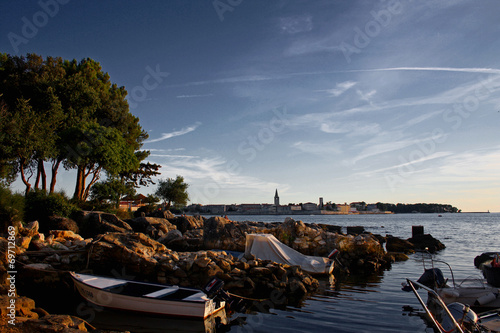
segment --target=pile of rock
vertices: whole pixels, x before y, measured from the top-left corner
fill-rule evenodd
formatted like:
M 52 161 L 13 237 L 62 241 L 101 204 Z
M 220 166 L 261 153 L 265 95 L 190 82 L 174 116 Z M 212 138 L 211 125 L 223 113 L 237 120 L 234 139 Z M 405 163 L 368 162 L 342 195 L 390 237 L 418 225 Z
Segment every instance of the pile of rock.
M 85 321 L 77 317 L 68 315 L 52 315 L 43 309 L 35 306 L 35 300 L 24 296 L 20 297 L 12 298 L 5 295 L 0 295 L 0 324 L 3 328 L 9 326 L 13 332 L 88 332 L 96 329 Z
M 236 254 L 245 252 L 246 234 L 257 233 L 272 234 L 283 243 L 306 255 L 327 256 L 334 248 L 340 251 L 336 258 L 344 272 L 372 273 L 387 268 L 396 260 L 405 260 L 407 256 L 393 252 L 409 252 L 416 247 L 414 243 L 390 236 L 384 237 L 364 232 L 362 227 L 350 228 L 348 234 L 342 234 L 339 227 L 323 225 L 308 224 L 288 218 L 283 222 L 266 223 L 260 222 L 234 222 L 221 217 L 204 218 L 185 216 L 177 217 L 165 213 L 156 217 L 139 217 L 124 221 L 111 214 L 99 212 L 81 212 L 75 219 L 75 224 L 70 220 L 54 219 L 53 224 L 73 230 L 52 230 L 41 234 L 37 221 L 25 225 L 16 224 L 16 259 L 25 265 L 20 271 L 20 277 L 25 277 L 34 287 L 43 284 L 70 286 L 72 281 L 57 273 L 57 269 L 80 271 L 88 269 L 98 274 L 140 280 L 201 288 L 213 277 L 218 277 L 225 282 L 226 289 L 235 294 L 255 298 L 272 298 L 275 304 L 294 303 L 318 288 L 318 281 L 298 267 L 285 265 Z M 5 266 L 0 273 L 5 274 Z
M 301 221 L 296 221 L 289 217 L 282 223 L 233 222 L 221 217 L 213 217 L 205 221 L 203 237 L 204 248 L 215 248 L 233 251 L 245 251 L 246 234 L 253 233 L 267 233 L 272 234 L 284 244 L 306 255 L 327 256 L 334 248 L 340 251 L 340 260 L 343 266 L 353 271 L 361 271 L 374 272 L 389 267 L 395 258 L 386 254 L 379 239 L 373 235 L 368 233 L 357 235 L 344 235 L 337 232 L 332 232 L 323 226 L 314 224 L 308 225 Z
M 95 271 L 100 273 L 125 271 L 130 278 L 177 285 L 203 288 L 214 276 L 222 279 L 226 284 L 226 290 L 243 296 L 254 297 L 268 297 L 272 293 L 282 293 L 281 301 L 286 302 L 293 302 L 316 290 L 319 285 L 318 281 L 298 268 L 274 263 L 254 258 L 238 258 L 225 251 L 215 251 L 177 252 L 169 249 L 164 245 L 140 233 L 109 233 L 102 236 L 92 244 L 89 256 L 90 260 L 90 266 Z

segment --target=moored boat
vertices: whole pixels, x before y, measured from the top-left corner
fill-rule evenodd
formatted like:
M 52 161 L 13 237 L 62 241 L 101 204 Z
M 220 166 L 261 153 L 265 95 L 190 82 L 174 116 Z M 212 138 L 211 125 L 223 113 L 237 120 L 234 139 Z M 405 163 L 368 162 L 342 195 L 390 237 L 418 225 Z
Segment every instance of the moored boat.
M 413 291 L 419 302 L 425 311 L 425 318 L 430 321 L 431 325 L 440 333 L 484 333 L 499 332 L 500 326 L 500 317 L 498 308 L 496 311 L 484 313 L 478 315 L 467 305 L 457 302 L 446 304 L 436 291 L 418 282 L 407 279 L 407 285 L 409 289 Z M 433 299 L 432 306 L 425 302 L 418 292 L 418 289 L 425 290 L 429 297 Z
M 107 308 L 160 315 L 205 318 L 223 309 L 226 301 L 208 297 L 204 291 L 198 289 L 181 287 L 180 286 L 141 282 L 70 272 L 71 276 L 80 295 L 91 303 Z
M 483 311 L 487 309 L 493 309 L 500 308 L 500 289 L 490 284 L 479 276 L 475 278 L 470 277 L 456 282 L 451 266 L 444 261 L 436 260 L 430 257 L 430 268 L 426 267 L 425 259 L 423 257 L 424 272 L 417 281 L 418 282 L 434 290 L 447 305 L 456 302 L 471 305 L 474 309 Z M 450 279 L 445 279 L 444 275 L 441 269 L 436 265 L 443 264 L 449 268 L 450 275 Z M 407 287 L 405 290 L 410 291 Z
M 247 234 L 246 239 L 245 256 L 253 255 L 258 258 L 264 260 L 271 260 L 275 262 L 295 266 L 300 266 L 303 271 L 312 274 L 331 274 L 334 268 L 334 261 L 332 260 L 338 252 L 337 250 L 333 250 L 328 257 L 308 256 L 301 253 L 280 242 L 273 234 Z
M 486 252 L 475 258 L 474 263 L 478 268 L 482 270 L 483 275 L 489 284 L 495 287 L 500 287 L 500 254 L 497 252 Z

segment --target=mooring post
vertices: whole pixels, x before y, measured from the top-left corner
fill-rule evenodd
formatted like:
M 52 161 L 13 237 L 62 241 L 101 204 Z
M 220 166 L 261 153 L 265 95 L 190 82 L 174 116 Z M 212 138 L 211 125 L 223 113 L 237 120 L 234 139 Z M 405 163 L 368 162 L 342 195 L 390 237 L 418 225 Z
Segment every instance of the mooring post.
M 416 237 L 414 236 L 424 235 L 424 226 L 420 226 L 422 225 L 418 226 L 412 226 L 412 238 Z

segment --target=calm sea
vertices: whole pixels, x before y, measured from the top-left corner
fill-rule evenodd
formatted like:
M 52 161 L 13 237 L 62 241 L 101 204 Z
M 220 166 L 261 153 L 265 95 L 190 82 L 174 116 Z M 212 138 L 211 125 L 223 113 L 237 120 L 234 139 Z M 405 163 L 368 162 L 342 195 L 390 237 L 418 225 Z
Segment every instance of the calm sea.
M 410 256 L 410 260 L 393 264 L 392 269 L 373 276 L 355 276 L 335 287 L 331 285 L 327 278 L 320 279 L 322 287 L 319 293 L 309 298 L 298 308 L 275 309 L 271 308 L 268 313 L 257 312 L 229 317 L 230 324 L 214 329 L 215 323 L 210 320 L 205 321 L 152 318 L 114 312 L 100 311 L 91 323 L 100 328 L 110 328 L 135 332 L 257 332 L 268 333 L 293 332 L 433 332 L 419 316 L 410 316 L 403 310 L 403 306 L 421 308 L 413 293 L 401 292 L 401 284 L 407 277 L 417 279 L 423 270 L 419 254 Z M 500 251 L 500 214 L 462 213 L 460 214 L 443 214 L 441 218 L 436 214 L 362 215 L 338 216 L 294 216 L 294 220 L 301 220 L 306 223 L 322 223 L 343 226 L 364 226 L 365 230 L 376 234 L 397 236 L 405 239 L 411 237 L 412 225 L 423 225 L 425 233 L 429 233 L 446 245 L 446 249 L 438 253 L 434 258 L 446 261 L 452 266 L 456 279 L 471 277 L 481 277 L 480 271 L 474 268 L 473 259 L 482 252 Z M 287 216 L 244 216 L 232 215 L 231 219 L 241 221 L 283 222 Z

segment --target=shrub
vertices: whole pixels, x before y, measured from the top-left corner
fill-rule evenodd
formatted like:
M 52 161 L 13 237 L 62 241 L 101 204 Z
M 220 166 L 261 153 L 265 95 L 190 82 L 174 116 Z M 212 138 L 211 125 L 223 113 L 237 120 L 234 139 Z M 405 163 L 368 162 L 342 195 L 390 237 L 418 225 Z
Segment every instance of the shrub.
M 155 204 L 150 204 L 148 205 L 142 206 L 140 207 L 133 213 L 134 217 L 141 217 L 142 213 L 145 213 L 146 216 L 150 216 L 157 208 L 157 205 Z
M 6 233 L 9 225 L 16 221 L 22 221 L 23 217 L 25 202 L 24 195 L 17 193 L 13 193 L 9 188 L 4 186 L 0 184 L 0 233 Z
M 49 217 L 55 215 L 64 217 L 68 217 L 75 211 L 79 209 L 68 200 L 62 193 L 55 193 L 47 194 L 46 191 L 40 190 L 33 190 L 35 191 L 30 191 L 26 197 L 25 212 L 25 220 L 28 221 L 38 220 L 41 224 L 47 221 Z

